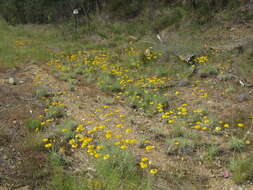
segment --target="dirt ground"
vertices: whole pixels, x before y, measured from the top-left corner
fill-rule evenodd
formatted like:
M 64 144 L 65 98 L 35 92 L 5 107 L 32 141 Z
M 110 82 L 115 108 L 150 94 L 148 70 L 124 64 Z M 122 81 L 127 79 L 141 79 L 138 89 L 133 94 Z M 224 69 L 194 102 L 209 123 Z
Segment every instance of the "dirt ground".
M 4 185 L 8 189 L 17 189 L 26 185 L 34 179 L 36 168 L 41 168 L 44 164 L 43 155 L 44 153 L 37 150 L 30 149 L 28 145 L 27 138 L 29 134 L 26 128 L 24 127 L 26 120 L 30 119 L 36 115 L 38 115 L 44 104 L 39 100 L 37 100 L 34 94 L 34 89 L 32 85 L 32 80 L 34 76 L 28 65 L 26 68 L 15 68 L 8 70 L 0 71 L 0 185 Z M 15 85 L 9 83 L 9 78 L 13 78 L 17 81 Z
M 58 80 L 47 68 L 36 65 L 27 65 L 22 68 L 16 68 L 8 70 L 0 71 L 0 190 L 4 189 L 36 189 L 36 186 L 44 183 L 49 173 L 47 160 L 45 151 L 40 147 L 34 146 L 33 137 L 24 126 L 26 120 L 37 117 L 41 113 L 45 106 L 45 102 L 35 97 L 35 88 L 39 86 L 46 86 L 53 92 L 57 97 L 66 107 L 67 116 L 79 122 L 87 121 L 96 109 L 103 107 L 104 99 L 110 97 L 93 86 L 84 84 L 78 85 L 75 91 L 70 91 L 66 82 Z M 233 183 L 232 178 L 224 178 L 223 173 L 226 169 L 223 165 L 211 169 L 200 161 L 197 161 L 189 156 L 182 157 L 178 156 L 169 156 L 164 153 L 164 139 L 149 131 L 154 126 L 158 128 L 162 127 L 163 123 L 157 119 L 148 118 L 124 105 L 124 103 L 118 103 L 110 106 L 109 110 L 103 110 L 102 113 L 104 114 L 114 110 L 121 110 L 121 113 L 125 115 L 125 125 L 130 126 L 134 130 L 131 134 L 132 138 L 139 139 L 143 136 L 148 136 L 148 138 L 156 148 L 148 155 L 152 160 L 154 165 L 166 176 L 166 172 L 172 173 L 180 171 L 185 177 L 185 182 L 181 185 L 180 189 L 185 190 L 198 190 L 202 189 L 215 190 L 236 190 L 243 189 Z M 162 190 L 174 189 L 172 178 L 159 179 L 159 184 L 156 188 Z M 81 151 L 77 151 L 72 156 L 75 160 L 73 165 L 85 167 L 85 157 Z M 144 150 L 137 145 L 132 147 L 137 157 L 144 156 L 145 154 Z M 114 126 L 119 122 L 119 118 L 113 116 L 107 125 Z M 9 78 L 15 78 L 16 84 L 10 84 Z M 244 190 L 252 190 L 253 186 L 246 186 Z M 101 117 L 94 118 L 97 122 L 101 122 Z M 122 133 L 114 128 L 110 128 L 116 133 Z

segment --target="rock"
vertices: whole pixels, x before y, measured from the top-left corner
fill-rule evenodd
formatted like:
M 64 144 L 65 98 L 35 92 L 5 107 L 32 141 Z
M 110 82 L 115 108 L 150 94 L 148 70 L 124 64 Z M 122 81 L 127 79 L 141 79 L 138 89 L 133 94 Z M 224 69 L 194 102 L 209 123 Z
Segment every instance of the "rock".
M 225 89 L 225 92 L 229 93 L 232 92 L 230 93 L 235 92 L 236 92 L 236 89 L 232 87 L 228 87 L 230 88 Z
M 3 159 L 6 160 L 8 159 L 8 156 L 7 155 L 3 155 Z
M 12 85 L 16 85 L 17 83 L 15 79 L 16 78 L 10 77 L 8 81 L 8 83 Z
M 221 81 L 227 81 L 231 79 L 232 78 L 231 75 L 227 74 L 220 74 L 216 77 Z
M 230 176 L 230 172 L 227 170 L 226 169 L 223 173 L 224 178 L 229 178 Z
M 129 41 L 137 41 L 138 39 L 134 36 L 130 35 L 128 38 Z
M 186 79 L 182 79 L 182 80 L 178 82 L 177 86 L 181 87 L 186 86 L 188 86 L 190 84 L 189 80 L 185 78 Z
M 246 101 L 250 98 L 249 97 L 248 93 L 242 93 L 236 97 L 236 100 L 241 103 L 242 102 Z
M 232 27 L 230 30 L 231 31 L 235 31 L 235 28 Z
M 21 187 L 15 190 L 31 190 L 30 186 L 23 186 L 25 187 Z

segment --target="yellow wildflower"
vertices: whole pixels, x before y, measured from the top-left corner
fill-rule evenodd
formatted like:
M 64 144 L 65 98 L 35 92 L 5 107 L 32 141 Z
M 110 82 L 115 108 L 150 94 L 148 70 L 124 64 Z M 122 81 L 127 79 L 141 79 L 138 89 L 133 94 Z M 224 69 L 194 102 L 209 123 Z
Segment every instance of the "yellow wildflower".
M 77 145 L 79 144 L 75 143 L 70 146 L 73 148 L 77 148 L 79 146 Z
M 52 147 L 52 144 L 50 143 L 44 145 L 45 148 L 49 148 Z
M 237 126 L 240 127 L 244 127 L 246 125 L 242 123 L 238 123 Z
M 149 172 L 152 174 L 155 174 L 159 171 L 156 169 L 151 169 Z
M 122 128 L 124 126 L 121 124 L 117 124 L 116 127 L 118 128 Z
M 116 146 L 117 146 L 121 144 L 122 143 L 118 141 L 113 144 Z
M 129 146 L 125 145 L 121 145 L 120 147 L 121 149 L 125 149 Z
M 206 131 L 207 129 L 208 131 L 208 127 L 203 127 L 202 130 Z
M 131 130 L 133 129 L 129 128 L 124 131 L 127 133 L 129 133 L 133 131 Z
M 250 140 L 246 140 L 245 143 L 246 145 L 250 145 L 251 143 L 251 141 Z
M 69 130 L 65 128 L 61 130 L 63 131 L 61 132 L 67 132 Z
M 148 166 L 148 164 L 143 162 L 140 162 L 139 164 L 142 169 L 149 167 Z
M 110 158 L 110 156 L 111 155 L 107 154 L 103 156 L 103 159 L 106 160 Z
M 70 139 L 69 141 L 69 145 L 70 143 L 71 145 L 75 143 L 75 139 Z
M 111 133 L 107 133 L 105 136 L 106 139 L 110 139 L 112 136 L 112 134 Z
M 99 150 L 103 149 L 103 145 L 98 145 L 97 144 L 96 149 Z
M 154 146 L 148 145 L 150 146 L 146 146 L 145 149 L 148 151 L 154 149 Z
M 122 114 L 118 117 L 123 118 L 125 118 L 125 116 L 126 115 Z
M 59 152 L 63 153 L 67 151 L 65 149 L 61 147 L 59 150 Z
M 230 127 L 229 124 L 224 124 L 225 129 L 226 128 L 229 128 Z
M 205 125 L 206 124 L 210 122 L 209 120 L 204 120 Z
M 145 162 L 149 160 L 147 157 L 144 157 L 140 159 L 142 160 L 140 161 Z

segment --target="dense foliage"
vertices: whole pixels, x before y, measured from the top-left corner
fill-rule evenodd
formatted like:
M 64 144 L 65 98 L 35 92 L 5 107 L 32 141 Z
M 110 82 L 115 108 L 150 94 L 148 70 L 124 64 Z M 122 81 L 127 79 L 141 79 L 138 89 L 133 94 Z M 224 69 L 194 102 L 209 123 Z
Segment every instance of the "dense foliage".
M 193 12 L 200 17 L 211 18 L 213 13 L 217 12 L 226 8 L 234 8 L 247 3 L 252 5 L 252 0 L 137 0 L 68 0 L 9 0 L 0 2 L 0 15 L 5 18 L 8 22 L 15 23 L 48 23 L 56 21 L 65 20 L 71 16 L 74 8 L 79 8 L 81 14 L 85 16 L 86 18 L 90 18 L 90 14 L 91 14 L 97 11 L 105 10 L 111 17 L 128 19 L 137 16 L 146 8 L 150 10 L 154 16 L 156 10 L 161 10 L 159 8 L 180 7 L 189 11 Z M 176 14 L 181 14 L 177 12 Z

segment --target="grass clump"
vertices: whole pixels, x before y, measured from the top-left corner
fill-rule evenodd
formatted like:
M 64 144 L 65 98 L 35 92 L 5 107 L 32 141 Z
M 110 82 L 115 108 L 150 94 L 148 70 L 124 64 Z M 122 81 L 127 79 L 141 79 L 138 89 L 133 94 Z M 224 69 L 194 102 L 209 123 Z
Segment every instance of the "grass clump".
M 238 184 L 244 183 L 245 182 L 249 180 L 253 180 L 253 158 L 247 158 L 249 159 L 240 160 L 242 159 L 232 160 L 230 164 L 230 168 L 233 174 L 232 179 Z
M 215 157 L 219 155 L 220 149 L 217 145 L 213 145 L 209 147 L 208 147 L 207 151 L 207 155 L 206 156 L 207 160 L 211 161 L 215 159 Z
M 185 122 L 181 121 L 179 121 L 174 124 L 176 125 L 173 125 L 171 133 L 171 137 L 175 138 L 178 137 L 186 137 L 188 132 L 186 128 L 184 127 L 186 126 Z
M 63 169 L 61 168 L 54 168 L 53 173 L 49 187 L 50 190 L 60 189 L 63 190 L 78 190 L 87 189 L 84 179 L 79 179 L 74 177 L 69 174 L 65 173 Z
M 167 147 L 165 151 L 165 152 L 170 155 L 171 154 L 190 154 L 194 152 L 195 148 L 194 144 L 191 141 L 191 140 L 181 137 L 177 137 L 179 138 L 167 139 L 166 142 Z
M 50 106 L 47 111 L 46 114 L 46 118 L 55 118 L 53 119 L 63 117 L 65 115 L 65 111 L 63 106 Z
M 229 142 L 230 149 L 236 151 L 242 151 L 245 146 L 244 141 L 241 139 L 237 137 L 232 137 Z
M 211 65 L 205 65 L 201 67 L 199 71 L 199 73 L 200 77 L 204 78 L 206 77 L 215 76 L 219 74 L 219 72 L 217 66 Z
M 145 178 L 145 176 L 142 176 L 140 171 L 138 171 L 137 162 L 135 158 L 131 152 L 127 151 L 121 151 L 120 149 L 107 146 L 104 153 L 111 156 L 108 160 L 98 160 L 96 163 L 96 169 L 100 179 L 102 180 L 104 185 L 104 189 L 116 190 L 117 189 L 126 189 L 133 190 L 137 189 L 142 190 L 146 190 L 151 189 L 149 182 Z
M 40 97 L 38 98 L 42 97 L 46 97 L 50 96 L 50 92 L 48 88 L 47 88 L 39 87 L 41 88 L 37 88 L 36 91 L 36 97 Z
M 59 132 L 65 131 L 64 134 L 64 139 L 68 139 L 73 138 L 75 134 L 75 130 L 74 130 L 77 125 L 78 124 L 74 121 L 68 120 L 66 120 L 62 122 L 59 126 Z
M 30 131 L 34 131 L 39 128 L 40 128 L 41 124 L 42 123 L 38 120 L 31 119 L 27 121 L 25 125 L 28 130 Z
M 87 181 L 85 177 L 78 176 L 74 176 L 74 175 L 68 172 L 64 171 L 64 170 L 61 164 L 62 164 L 59 160 L 54 158 L 56 156 L 50 156 L 51 166 L 52 164 L 52 170 L 51 177 L 50 181 L 48 185 L 49 186 L 44 189 L 55 190 L 55 189 L 68 190 L 84 190 L 82 189 L 88 190 L 92 190 L 91 188 L 87 187 Z

